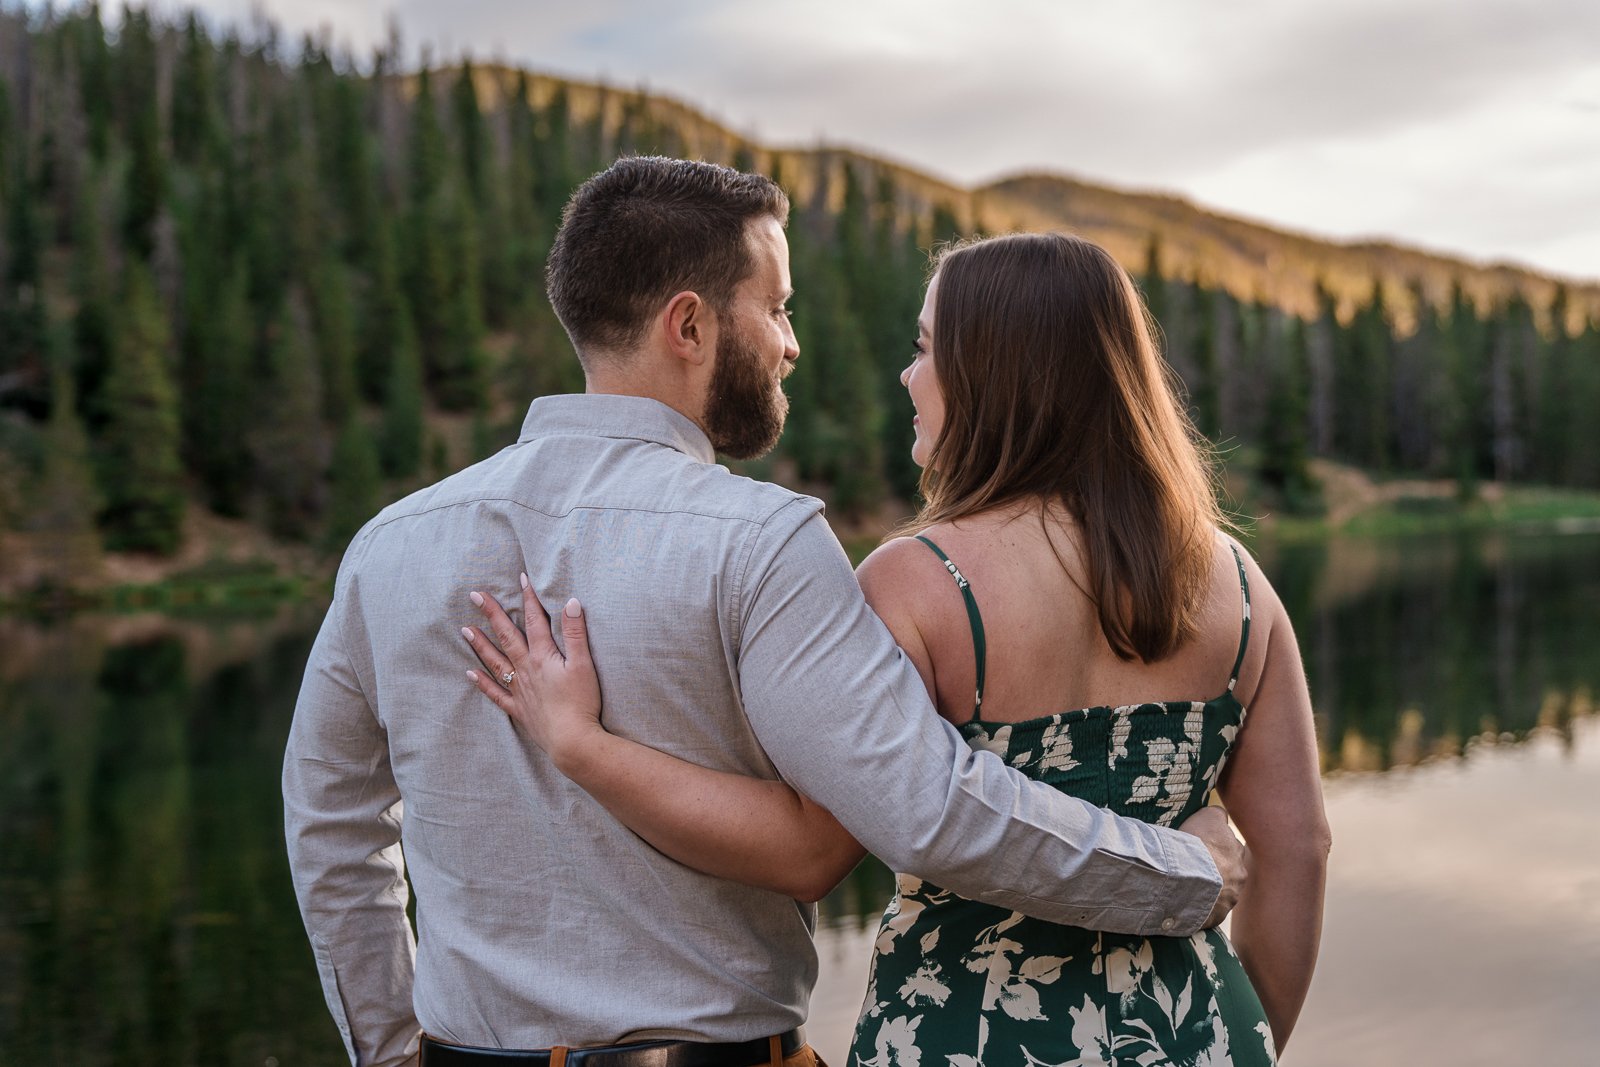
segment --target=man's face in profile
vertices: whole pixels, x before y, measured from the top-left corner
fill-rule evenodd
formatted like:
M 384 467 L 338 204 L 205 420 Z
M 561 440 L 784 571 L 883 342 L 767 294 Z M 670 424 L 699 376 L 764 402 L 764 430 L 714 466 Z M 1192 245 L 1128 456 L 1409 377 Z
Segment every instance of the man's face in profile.
M 792 370 L 799 351 L 788 317 L 787 302 L 791 294 L 787 243 L 781 226 L 775 219 L 766 216 L 749 224 L 746 234 L 753 260 L 753 272 L 738 284 L 728 310 L 720 316 L 714 368 L 705 410 L 706 431 L 715 450 L 734 459 L 754 459 L 766 454 L 778 443 L 789 405 L 780 383 Z

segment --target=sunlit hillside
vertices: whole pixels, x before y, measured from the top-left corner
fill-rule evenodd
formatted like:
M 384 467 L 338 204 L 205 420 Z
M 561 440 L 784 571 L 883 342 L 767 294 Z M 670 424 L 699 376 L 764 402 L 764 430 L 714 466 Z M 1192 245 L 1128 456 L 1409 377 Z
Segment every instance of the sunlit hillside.
M 686 155 L 729 160 L 742 153 L 754 166 L 780 175 L 801 202 L 812 203 L 821 190 L 829 210 L 839 210 L 844 165 L 856 167 L 870 188 L 881 176 L 891 181 L 903 210 L 929 218 L 938 207 L 949 211 L 960 228 L 989 231 L 1065 229 L 1104 244 L 1135 274 L 1147 270 L 1152 239 L 1159 243 L 1161 268 L 1167 276 L 1225 289 L 1240 300 L 1262 299 L 1300 316 L 1316 315 L 1319 284 L 1335 297 L 1343 317 L 1371 299 L 1375 278 L 1383 284 L 1386 303 L 1408 327 L 1416 290 L 1441 308 L 1448 304 L 1456 284 L 1483 309 L 1519 294 L 1536 309 L 1549 309 L 1561 284 L 1568 289 L 1569 330 L 1580 330 L 1588 317 L 1600 317 L 1600 281 L 1561 278 L 1507 263 L 1487 264 L 1384 241 L 1345 242 L 1323 239 L 1211 211 L 1181 197 L 1120 189 L 1074 177 L 1028 172 L 969 189 L 863 151 L 827 145 L 807 147 L 761 145 L 686 103 L 642 89 L 627 89 L 536 75 L 529 81 L 535 104 L 546 102 L 560 89 L 568 95 L 574 115 L 589 119 L 601 114 L 608 130 L 644 120 L 676 134 Z M 477 70 L 478 92 L 487 105 L 514 90 L 518 73 L 502 67 Z

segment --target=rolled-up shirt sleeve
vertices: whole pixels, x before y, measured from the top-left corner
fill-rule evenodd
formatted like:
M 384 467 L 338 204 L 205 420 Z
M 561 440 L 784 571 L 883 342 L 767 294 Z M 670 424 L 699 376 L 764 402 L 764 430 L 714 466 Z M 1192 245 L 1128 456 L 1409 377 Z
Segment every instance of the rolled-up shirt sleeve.
M 782 777 L 829 810 L 868 849 L 898 871 L 923 877 L 960 894 L 1052 921 L 1114 932 L 1148 935 L 1186 935 L 1203 927 L 1221 889 L 1221 880 L 1205 846 L 1191 835 L 1115 815 L 1022 775 L 988 752 L 974 752 L 933 709 L 919 674 L 864 599 L 846 556 L 817 510 L 799 499 L 774 514 L 753 537 L 738 601 L 738 675 L 745 711 L 760 742 Z
M 341 574 L 335 597 L 311 653 L 294 714 L 283 770 L 286 839 L 294 885 L 327 1002 L 353 1065 L 414 1064 L 421 1032 L 412 1005 L 415 945 L 407 915 L 408 891 L 400 843 L 401 799 L 391 768 L 386 735 L 367 697 L 345 636 L 353 612 L 349 574 Z

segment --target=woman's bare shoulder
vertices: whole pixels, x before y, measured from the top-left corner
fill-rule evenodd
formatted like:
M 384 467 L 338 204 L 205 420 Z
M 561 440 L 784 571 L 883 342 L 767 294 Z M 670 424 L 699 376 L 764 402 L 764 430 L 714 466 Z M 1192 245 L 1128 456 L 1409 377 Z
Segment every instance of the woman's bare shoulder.
M 943 566 L 931 550 L 913 536 L 904 536 L 885 541 L 858 566 L 856 573 L 867 599 L 877 607 L 876 597 L 893 601 L 912 595 L 944 573 Z
M 931 696 L 937 694 L 937 684 L 930 647 L 930 621 L 923 610 L 929 602 L 940 578 L 948 583 L 949 579 L 933 553 L 913 537 L 897 537 L 881 545 L 859 565 L 857 575 L 867 602 L 888 628 L 895 640 L 911 659 Z

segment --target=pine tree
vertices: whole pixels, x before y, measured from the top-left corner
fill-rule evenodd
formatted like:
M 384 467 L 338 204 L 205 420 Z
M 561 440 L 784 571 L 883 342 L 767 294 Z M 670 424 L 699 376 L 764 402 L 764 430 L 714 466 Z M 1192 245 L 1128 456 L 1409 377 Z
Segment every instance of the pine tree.
M 97 185 L 87 182 L 84 191 L 77 197 L 73 233 L 72 294 L 77 304 L 73 324 L 75 394 L 93 436 L 103 424 L 105 407 L 100 394 L 111 363 L 116 299 L 107 255 L 105 230 L 101 216 L 101 198 L 96 195 Z
M 5 203 L 15 195 L 18 167 L 19 135 L 9 85 L 5 79 L 0 79 L 0 203 Z
M 1559 287 L 1550 309 L 1550 327 L 1548 339 L 1537 346 L 1540 355 L 1536 402 L 1530 425 L 1531 466 L 1536 477 L 1551 484 L 1571 483 L 1569 468 L 1572 457 L 1567 449 L 1573 410 L 1571 405 L 1577 371 L 1573 364 L 1576 347 L 1568 331 L 1569 296 L 1565 285 Z
M 1474 306 L 1457 282 L 1453 287 L 1449 325 L 1442 340 L 1443 358 L 1447 368 L 1449 404 L 1447 410 L 1450 466 L 1462 499 L 1476 498 L 1480 479 L 1487 469 L 1488 413 L 1487 334 Z
M 1307 428 L 1309 351 L 1307 323 L 1297 317 L 1290 321 L 1288 350 L 1283 358 L 1270 366 L 1263 421 L 1259 433 L 1261 459 L 1258 471 L 1263 482 L 1277 493 L 1285 510 L 1294 514 L 1313 513 L 1320 510 L 1319 488 L 1309 469 Z
M 38 207 L 38 188 L 30 173 L 27 152 L 17 152 L 14 164 L 18 172 L 9 183 L 15 191 L 6 207 L 6 240 L 2 249 L 5 258 L 4 287 L 0 291 L 0 381 L 6 382 L 6 403 L 23 409 L 33 418 L 45 417 L 50 409 L 49 344 L 42 265 L 44 239 L 43 224 Z
M 328 478 L 330 489 L 325 541 L 329 548 L 341 548 L 375 514 L 379 506 L 382 482 L 378 453 L 370 431 L 357 412 L 349 412 L 345 419 L 335 445 Z
M 491 159 L 488 136 L 476 89 L 473 66 L 470 59 L 464 59 L 452 90 L 451 99 L 457 145 L 457 156 L 461 164 L 467 190 L 477 210 L 482 213 L 487 204 L 491 174 Z
M 443 331 L 433 355 L 431 388 L 439 404 L 448 410 L 463 411 L 476 410 L 486 401 L 487 381 L 487 355 L 483 347 L 484 327 L 478 251 L 479 236 L 470 205 L 457 201 L 441 205 L 445 214 L 455 216 L 444 228 L 444 250 L 449 268 L 443 306 L 437 324 Z
M 364 242 L 368 251 L 364 264 L 367 280 L 358 318 L 357 378 L 362 395 L 370 401 L 382 400 L 389 378 L 389 365 L 399 341 L 402 325 L 410 334 L 410 343 L 416 344 L 412 317 L 394 251 L 396 242 L 388 226 L 380 220 Z
M 541 218 L 557 219 L 567 198 L 577 183 L 581 170 L 571 123 L 569 95 L 564 84 L 558 86 L 540 112 L 541 136 L 537 143 L 537 155 L 533 169 Z
M 271 159 L 268 179 L 272 232 L 271 237 L 280 249 L 280 294 L 293 284 L 314 284 L 316 280 L 310 268 L 325 256 L 331 229 L 326 223 L 316 183 L 317 168 L 313 142 L 307 134 L 304 109 L 296 94 L 284 94 L 275 101 L 269 112 L 266 143 Z
M 1515 293 L 1492 318 L 1493 339 L 1489 347 L 1489 407 L 1492 427 L 1491 452 L 1495 479 L 1505 483 L 1522 475 L 1526 464 L 1526 436 L 1524 411 L 1526 406 L 1526 369 L 1534 360 L 1536 332 L 1531 309 L 1520 293 Z
M 113 101 L 117 98 L 112 89 L 110 50 L 98 3 L 91 0 L 71 25 L 75 32 L 77 65 L 80 77 L 79 97 L 86 112 L 89 133 L 88 142 L 95 160 L 104 160 L 109 152 Z
M 1189 388 L 1196 426 L 1206 437 L 1217 438 L 1222 432 L 1220 378 L 1223 361 L 1221 350 L 1228 342 L 1229 329 L 1237 322 L 1237 307 L 1227 293 L 1205 289 L 1197 279 L 1192 288 L 1196 312 L 1190 352 L 1190 361 L 1193 368 Z
M 468 213 L 476 238 L 477 261 L 474 265 L 478 318 L 489 327 L 502 328 L 508 324 L 518 300 L 520 283 L 515 273 L 517 239 L 512 232 L 510 199 L 514 193 L 500 177 L 497 159 L 476 91 L 472 63 L 465 61 L 452 92 L 452 104 L 455 115 L 456 137 L 470 209 Z
M 99 479 L 105 506 L 101 519 L 109 548 L 170 553 L 180 546 L 185 506 L 178 401 L 171 375 L 172 352 L 166 321 L 147 269 L 135 262 L 125 272 L 125 289 L 102 399 L 106 422 L 99 439 Z
M 1357 311 L 1351 324 L 1343 333 L 1343 346 L 1337 365 L 1339 401 L 1338 427 L 1344 433 L 1340 448 L 1351 462 L 1382 471 L 1391 470 L 1393 463 L 1391 413 L 1393 400 L 1391 382 L 1393 338 L 1384 292 L 1380 281 L 1375 280 L 1369 302 Z
M 257 426 L 251 440 L 254 470 L 262 517 L 271 531 L 284 537 L 305 538 L 314 531 L 325 503 L 323 476 L 328 458 L 327 437 L 322 418 L 321 376 L 305 297 L 294 289 L 275 319 L 269 341 L 265 381 L 260 398 L 275 417 Z
M 363 116 L 364 96 L 361 82 L 350 76 L 341 76 L 333 82 L 330 125 L 324 140 L 325 146 L 319 154 L 325 169 L 324 190 L 330 190 L 331 203 L 344 222 L 345 254 L 350 261 L 358 263 L 368 259 L 372 253 L 369 243 L 374 232 L 382 225 L 383 195 L 372 144 Z
M 125 186 L 124 240 L 137 257 L 149 259 L 155 247 L 154 225 L 166 198 L 167 176 L 158 105 L 156 41 L 148 12 L 128 7 L 118 36 L 119 94 L 126 112 L 126 136 L 131 158 Z
M 1588 489 L 1600 489 L 1600 420 L 1591 415 L 1600 410 L 1600 323 L 1591 319 L 1582 333 L 1572 341 L 1568 403 L 1574 416 L 1565 420 L 1566 436 L 1560 448 L 1565 459 L 1562 470 L 1565 484 Z M 1591 417 L 1583 417 L 1580 413 L 1590 413 Z
M 791 220 L 789 230 L 791 269 L 796 294 L 791 303 L 793 329 L 800 347 L 800 357 L 783 387 L 791 403 L 785 429 L 774 456 L 792 461 L 801 478 L 817 479 L 821 468 L 822 411 L 818 385 L 827 356 L 811 346 L 819 334 L 812 321 L 822 312 L 813 291 L 816 274 L 813 246 L 807 235 L 809 220 L 801 213 Z
M 1147 309 L 1162 333 L 1157 333 L 1158 350 L 1166 352 L 1168 346 L 1163 335 L 1168 328 L 1169 306 L 1169 288 L 1162 257 L 1162 244 L 1159 234 L 1152 232 L 1147 243 L 1144 269 L 1138 280 Z
M 424 392 L 423 373 L 416 335 L 410 324 L 409 313 L 402 303 L 393 322 L 394 341 L 388 365 L 380 440 L 380 453 L 383 470 L 392 478 L 409 479 L 417 475 L 421 467 L 424 430 Z
M 231 265 L 214 289 L 214 313 L 190 325 L 197 330 L 198 372 L 184 396 L 187 463 L 198 477 L 208 506 L 219 514 L 242 517 L 247 508 L 254 472 L 250 443 L 259 423 L 277 418 L 278 412 L 261 406 L 259 378 L 251 372 L 255 362 L 256 322 L 249 300 L 250 283 L 241 258 Z
M 790 379 L 793 407 L 802 399 L 814 401 L 810 424 L 803 427 L 798 445 L 811 453 L 793 452 L 801 462 L 803 476 L 824 479 L 833 485 L 833 505 L 844 513 L 857 512 L 882 498 L 885 488 L 882 449 L 884 412 L 872 355 L 867 346 L 865 331 L 848 297 L 844 266 L 833 256 L 811 258 L 807 278 L 796 283 L 795 328 L 803 355 Z
M 910 500 L 916 491 L 921 473 L 912 457 L 914 409 L 899 377 L 912 356 L 912 343 L 923 298 L 929 258 L 919 246 L 913 220 L 899 218 L 890 185 L 885 178 L 880 185 L 874 247 L 884 281 L 870 327 L 877 370 L 879 396 L 883 402 L 881 441 L 884 469 L 890 491 L 902 500 Z
M 515 91 L 507 105 L 507 118 L 509 149 L 504 181 L 505 219 L 503 239 L 506 243 L 504 289 L 497 296 L 513 319 L 517 317 L 528 292 L 542 290 L 542 273 L 548 229 L 540 194 L 541 178 L 534 170 L 539 151 L 538 118 L 529 100 L 531 90 L 526 72 L 519 72 Z
M 284 153 L 296 138 L 286 106 L 281 104 L 266 123 L 258 117 L 236 150 L 226 176 L 229 246 L 242 249 L 251 286 L 250 301 L 259 321 L 269 322 L 283 303 L 292 277 L 296 243 L 303 243 L 304 237 L 291 239 L 291 230 L 305 231 L 305 221 L 285 219 L 292 205 L 286 191 L 296 179 L 285 174 Z
M 1309 443 L 1312 454 L 1328 457 L 1334 451 L 1335 369 L 1334 365 L 1339 326 L 1335 299 L 1319 279 L 1315 289 L 1316 317 L 1308 323 L 1307 340 L 1308 357 Z
M 1414 322 L 1411 334 L 1393 343 L 1392 401 L 1395 414 L 1393 435 L 1398 463 L 1402 469 L 1431 473 L 1446 470 L 1446 465 L 1440 452 L 1444 378 L 1441 366 L 1441 325 L 1437 310 L 1427 298 L 1421 283 L 1411 286 L 1410 299 L 1414 309 Z
M 102 503 L 95 482 L 88 431 L 79 415 L 72 375 L 67 368 L 65 331 L 54 331 L 55 351 L 51 412 L 44 438 L 44 456 L 39 478 L 28 494 L 30 505 L 25 528 L 48 545 L 48 551 L 35 554 L 51 569 L 46 578 L 63 585 L 90 579 L 99 571 L 101 542 L 94 521 Z
M 314 321 L 316 344 L 321 364 L 324 413 L 331 425 L 342 425 L 359 400 L 356 360 L 356 328 L 347 269 L 333 256 L 323 256 L 313 271 Z
M 223 134 L 214 71 L 215 51 L 196 13 L 190 11 L 184 25 L 182 50 L 179 54 L 173 77 L 170 124 L 173 158 L 192 167 L 218 152 L 222 146 Z
M 412 103 L 409 146 L 409 194 L 413 207 L 427 203 L 442 189 L 449 169 L 443 130 L 439 122 L 432 90 L 431 72 L 425 66 L 418 72 L 416 93 Z
M 419 72 L 417 94 L 412 104 L 410 151 L 410 204 L 405 244 L 407 294 L 417 331 L 426 376 L 431 388 L 450 390 L 456 386 L 448 381 L 459 353 L 451 352 L 452 330 L 464 324 L 461 309 L 452 299 L 456 295 L 454 279 L 460 264 L 452 259 L 452 229 L 461 221 L 446 185 L 447 167 L 442 131 L 435 113 L 428 70 Z

